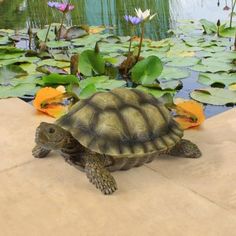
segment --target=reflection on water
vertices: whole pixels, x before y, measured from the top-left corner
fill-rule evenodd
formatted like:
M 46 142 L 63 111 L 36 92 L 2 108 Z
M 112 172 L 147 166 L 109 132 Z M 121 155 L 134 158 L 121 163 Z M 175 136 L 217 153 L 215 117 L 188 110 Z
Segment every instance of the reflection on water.
M 71 0 L 71 3 L 75 5 L 75 9 L 67 16 L 67 22 L 69 25 L 74 24 L 104 25 L 115 26 L 115 33 L 120 34 L 128 34 L 129 30 L 126 23 L 123 18 L 123 14 L 134 14 L 134 8 L 137 7 L 144 9 L 150 8 L 153 13 L 158 12 L 158 18 L 154 18 L 147 29 L 146 36 L 153 38 L 164 38 L 168 29 L 179 19 L 196 19 L 205 18 L 216 21 L 219 19 L 225 19 L 229 13 L 222 10 L 226 0 L 144 0 L 94 0 Z M 0 0 L 0 28 L 11 28 L 18 29 L 26 27 L 29 24 L 34 27 L 42 27 L 54 19 L 54 21 L 59 21 L 60 17 L 60 13 L 51 10 L 47 5 L 47 0 Z M 221 6 L 217 6 L 217 1 L 221 1 Z

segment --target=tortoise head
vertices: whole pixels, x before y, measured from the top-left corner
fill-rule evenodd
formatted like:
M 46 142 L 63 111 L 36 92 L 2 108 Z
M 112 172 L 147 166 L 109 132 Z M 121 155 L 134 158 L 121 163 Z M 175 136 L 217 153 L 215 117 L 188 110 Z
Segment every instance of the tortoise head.
M 67 139 L 66 139 L 68 132 L 59 126 L 57 125 L 44 122 L 42 122 L 38 127 L 36 130 L 35 140 L 36 144 L 40 145 L 48 149 L 53 149 L 53 150 L 57 149 L 61 149 L 66 143 Z

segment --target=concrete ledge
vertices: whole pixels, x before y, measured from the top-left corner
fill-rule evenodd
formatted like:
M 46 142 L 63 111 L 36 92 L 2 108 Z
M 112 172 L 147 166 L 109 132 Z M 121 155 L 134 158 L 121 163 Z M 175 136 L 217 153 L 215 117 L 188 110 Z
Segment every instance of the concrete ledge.
M 84 174 L 65 163 L 63 159 L 57 155 L 52 153 L 49 158 L 40 160 L 32 158 L 31 151 L 34 141 L 34 132 L 40 121 L 52 121 L 52 119 L 36 112 L 33 107 L 17 99 L 0 100 L 1 113 L 0 138 L 1 157 L 0 166 L 0 221 L 1 235 L 8 236 L 16 236 L 20 235 L 29 236 L 77 235 L 81 236 L 132 235 L 154 235 L 163 236 L 170 235 L 177 236 L 188 235 L 195 236 L 236 235 L 236 161 L 236 108 L 207 120 L 201 129 L 186 132 L 186 136 L 199 145 L 204 154 L 202 158 L 194 160 L 180 158 L 162 157 L 147 165 L 127 171 L 114 173 L 119 189 L 113 196 L 104 196 L 91 185 Z

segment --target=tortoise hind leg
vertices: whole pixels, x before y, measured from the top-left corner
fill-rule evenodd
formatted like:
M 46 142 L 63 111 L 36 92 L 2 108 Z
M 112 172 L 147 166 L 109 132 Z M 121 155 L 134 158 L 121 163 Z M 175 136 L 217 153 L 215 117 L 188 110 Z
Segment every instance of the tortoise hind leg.
M 176 145 L 176 146 L 171 149 L 168 153 L 169 154 L 173 156 L 182 156 L 188 158 L 198 158 L 202 155 L 201 152 L 197 146 L 197 145 L 188 140 L 184 139 L 181 139 Z
M 88 178 L 90 182 L 96 186 L 102 193 L 107 194 L 105 195 L 111 194 L 117 190 L 117 185 L 115 180 L 108 170 L 105 167 L 105 156 L 101 155 L 88 151 L 84 154 L 85 156 L 85 171 Z
M 38 145 L 37 145 L 33 148 L 32 153 L 35 158 L 43 158 L 47 156 L 51 150 L 43 148 L 42 146 Z

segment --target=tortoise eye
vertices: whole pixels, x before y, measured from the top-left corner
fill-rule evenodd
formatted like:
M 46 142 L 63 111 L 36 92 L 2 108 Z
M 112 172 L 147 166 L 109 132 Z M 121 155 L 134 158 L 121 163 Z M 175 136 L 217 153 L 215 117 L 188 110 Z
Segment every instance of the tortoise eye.
M 49 128 L 48 132 L 51 134 L 55 133 L 55 129 L 53 128 Z

